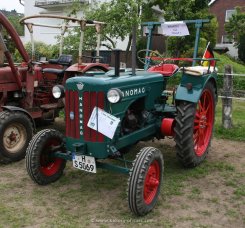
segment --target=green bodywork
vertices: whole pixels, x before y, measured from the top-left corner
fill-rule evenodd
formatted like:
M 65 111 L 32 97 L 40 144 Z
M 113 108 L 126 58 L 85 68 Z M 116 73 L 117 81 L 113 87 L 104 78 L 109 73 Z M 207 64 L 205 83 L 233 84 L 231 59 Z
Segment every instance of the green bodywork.
M 201 96 L 203 89 L 207 82 L 211 80 L 215 86 L 216 89 L 216 81 L 217 75 L 216 73 L 212 73 L 199 76 L 196 76 L 183 73 L 180 85 L 178 86 L 175 97 L 175 100 L 183 100 L 195 103 L 197 103 Z M 188 89 L 188 85 L 192 84 L 192 89 Z
M 104 92 L 104 111 L 120 119 L 120 122 L 112 139 L 105 136 L 103 141 L 99 142 L 95 142 L 85 141 L 84 135 L 80 133 L 79 138 L 66 137 L 66 145 L 67 153 L 56 152 L 55 156 L 68 160 L 72 160 L 72 154 L 93 156 L 96 160 L 96 166 L 125 173 L 129 172 L 128 164 L 131 162 L 123 159 L 124 167 L 112 164 L 104 163 L 100 160 L 112 157 L 116 157 L 117 153 L 123 148 L 133 145 L 139 141 L 152 139 L 153 137 L 162 138 L 160 131 L 163 118 L 170 118 L 174 119 L 176 115 L 176 105 L 167 104 L 167 96 L 165 92 L 167 83 L 168 77 L 161 74 L 139 70 L 133 76 L 131 71 L 122 72 L 119 77 L 114 75 L 114 71 L 110 71 L 106 73 L 97 73 L 87 76 L 80 76 L 71 78 L 66 81 L 65 91 L 78 91 L 79 100 L 77 106 L 82 113 L 83 109 L 79 102 L 83 97 L 84 92 Z M 209 73 L 205 75 L 195 76 L 185 73 L 185 71 L 179 71 L 170 77 L 175 77 L 178 73 L 183 77 L 174 97 L 176 101 L 181 100 L 185 100 L 190 102 L 197 103 L 202 93 L 204 87 L 208 81 L 212 81 L 216 89 L 216 73 Z M 139 104 L 141 109 L 147 116 L 142 123 L 140 121 L 140 127 L 132 132 L 126 134 L 122 134 L 122 123 L 127 111 L 132 105 Z M 110 89 L 119 89 L 123 95 L 121 100 L 115 104 L 110 103 L 107 99 L 106 95 Z M 197 32 L 196 37 L 194 57 L 197 55 L 198 44 L 200 29 L 204 23 L 208 22 L 208 20 L 187 21 L 187 23 L 196 23 Z M 146 24 L 150 32 L 148 38 L 151 36 L 152 30 L 156 25 L 160 25 L 160 23 L 151 22 Z M 82 130 L 84 121 L 79 113 L 80 127 Z M 148 39 L 147 49 L 150 49 L 152 39 Z M 148 69 L 148 61 L 144 70 Z

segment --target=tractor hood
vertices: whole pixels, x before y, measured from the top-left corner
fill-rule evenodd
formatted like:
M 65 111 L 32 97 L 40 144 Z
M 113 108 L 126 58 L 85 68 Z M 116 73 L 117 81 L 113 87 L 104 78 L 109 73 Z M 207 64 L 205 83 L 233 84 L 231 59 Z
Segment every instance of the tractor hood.
M 115 77 L 112 72 L 105 73 L 92 76 L 80 76 L 71 78 L 66 81 L 66 85 L 65 89 L 71 91 L 77 91 L 80 98 L 84 92 L 103 92 L 105 99 L 107 92 L 111 89 L 119 89 L 122 93 L 123 97 L 119 103 L 110 105 L 116 114 L 119 110 L 117 109 L 123 109 L 130 105 L 131 103 L 140 98 L 145 97 L 145 109 L 153 109 L 154 107 L 155 101 L 164 88 L 164 79 L 162 75 L 158 73 L 154 73 L 143 71 L 137 71 L 136 75 L 132 76 L 131 72 L 124 72 L 119 75 L 121 76 Z M 108 101 L 105 102 L 108 103 Z
M 70 90 L 87 91 L 102 91 L 106 92 L 112 88 L 119 88 L 123 92 L 125 96 L 132 96 L 136 95 L 139 93 L 143 93 L 152 89 L 157 90 L 156 89 L 151 87 L 152 84 L 159 84 L 161 91 L 163 87 L 163 80 L 164 80 L 162 75 L 157 73 L 151 73 L 143 71 L 137 71 L 135 76 L 132 76 L 130 72 L 125 72 L 120 74 L 120 76 L 116 77 L 109 72 L 108 73 L 90 76 L 79 76 L 71 78 L 66 81 L 66 89 Z M 135 91 L 127 91 L 131 89 Z M 139 89 L 137 93 L 136 89 Z

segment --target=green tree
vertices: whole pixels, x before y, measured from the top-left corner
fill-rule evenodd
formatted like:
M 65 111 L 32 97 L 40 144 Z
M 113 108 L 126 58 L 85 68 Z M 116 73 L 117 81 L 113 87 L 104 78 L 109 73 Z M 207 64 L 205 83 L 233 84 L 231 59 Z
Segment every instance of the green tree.
M 105 28 L 103 29 L 104 39 L 110 42 L 110 48 L 115 48 L 116 44 L 115 40 L 119 39 L 124 40 L 131 32 L 133 25 L 140 23 L 141 18 L 139 17 L 140 12 L 140 8 L 142 5 L 142 1 L 130 0 L 119 0 L 117 1 L 113 0 L 111 1 L 96 5 L 95 8 L 91 9 L 86 12 L 86 17 L 91 19 L 105 22 L 106 24 Z
M 58 58 L 59 48 L 57 45 L 50 45 L 43 43 L 45 42 L 39 42 L 39 41 L 34 43 L 35 47 L 35 60 L 37 60 L 37 61 L 42 57 L 46 57 L 47 59 Z M 32 50 L 32 46 L 31 42 L 29 42 L 25 44 L 25 48 L 30 57 L 31 56 Z M 22 61 L 22 59 L 18 51 L 16 49 L 15 52 L 14 57 L 15 61 L 20 62 Z
M 133 24 L 139 24 L 145 21 L 157 21 L 158 19 L 154 14 L 151 7 L 155 5 L 159 5 L 159 8 L 165 10 L 164 17 L 168 20 L 183 20 L 204 18 L 205 19 L 209 17 L 211 18 L 208 12 L 208 0 L 168 0 L 164 1 L 160 0 L 152 0 L 148 1 L 140 0 L 114 0 L 100 4 L 95 4 L 93 8 L 87 8 L 85 11 L 85 17 L 88 19 L 96 20 L 105 22 L 106 24 L 102 32 L 102 43 L 106 43 L 107 47 L 112 49 L 116 47 L 116 40 L 120 39 L 123 40 L 129 35 L 129 40 L 126 51 L 128 52 L 131 46 L 131 41 L 132 35 L 131 33 Z M 169 40 L 170 48 L 181 53 L 185 53 L 193 47 L 195 36 L 195 28 L 194 25 L 190 28 L 191 35 L 183 39 Z M 80 31 L 78 28 L 70 32 L 64 42 L 65 45 L 69 50 L 78 48 Z M 85 34 L 85 42 L 84 49 L 94 49 L 96 46 L 95 30 L 92 28 L 87 28 Z M 203 37 L 215 44 L 216 38 L 216 32 L 217 24 L 213 23 L 211 27 L 209 24 L 202 34 Z M 80 9 L 78 5 L 72 9 L 68 15 L 76 15 L 76 12 Z M 145 42 L 138 42 L 142 44 Z
M 238 55 L 239 59 L 245 62 L 245 40 L 244 42 L 245 36 L 245 12 L 240 8 L 236 8 L 236 13 L 232 15 L 228 22 L 225 24 L 225 28 L 229 36 L 233 38 L 235 41 L 235 45 L 238 49 Z
M 205 38 L 208 42 L 209 40 L 214 47 L 216 40 L 217 22 L 210 14 L 208 10 L 208 6 L 209 0 L 170 0 L 168 5 L 164 9 L 165 13 L 164 14 L 166 21 L 179 21 L 183 20 L 204 19 L 212 19 L 211 23 L 205 24 L 202 30 L 201 34 L 201 38 Z M 174 56 L 179 56 L 184 54 L 187 55 L 191 54 L 188 52 L 193 52 L 193 49 L 195 37 L 195 25 L 188 25 L 189 31 L 191 32 L 189 36 L 179 38 L 173 37 L 168 38 L 168 49 L 171 50 Z
M 21 18 L 21 16 L 17 15 L 12 15 L 8 16 L 8 19 L 14 27 L 19 35 L 19 36 L 23 36 L 24 34 L 24 25 L 19 23 L 19 21 Z
M 119 39 L 124 40 L 129 34 L 129 41 L 127 47 L 127 51 L 130 49 L 132 36 L 131 33 L 133 24 L 139 24 L 143 21 L 154 20 L 158 20 L 154 16 L 151 7 L 154 5 L 159 4 L 160 8 L 165 6 L 168 1 L 156 0 L 145 1 L 141 0 L 114 0 L 100 4 L 95 4 L 93 8 L 89 8 L 85 9 L 85 18 L 105 22 L 106 24 L 102 31 L 102 41 L 108 41 L 103 43 L 110 49 L 116 48 L 116 40 Z M 85 42 L 84 49 L 93 49 L 96 47 L 96 43 L 95 32 L 94 28 L 87 28 L 85 34 Z M 70 43 L 72 48 L 76 49 L 79 44 L 79 38 L 80 30 L 77 28 L 70 32 L 64 42 L 65 46 L 69 46 Z M 70 15 L 76 15 L 76 12 L 81 9 L 78 7 L 73 7 L 69 14 Z
M 239 37 L 238 51 L 238 55 L 239 59 L 245 63 L 245 34 L 241 34 Z
M 19 14 L 14 10 L 10 12 L 4 10 L 2 11 L 14 28 L 18 34 L 18 35 L 23 36 L 24 34 L 24 26 L 19 23 L 20 18 L 21 20 L 22 15 Z M 10 53 L 14 53 L 16 48 L 15 44 L 12 40 L 8 33 L 4 28 L 2 33 L 5 40 L 8 48 L 10 52 Z
M 164 7 L 168 4 L 169 0 L 164 1 L 160 0 L 152 0 L 148 1 L 140 0 L 120 0 L 116 1 L 114 0 L 99 6 L 96 11 L 90 11 L 89 17 L 101 19 L 107 23 L 107 25 L 104 30 L 105 38 L 111 43 L 111 47 L 114 48 L 116 45 L 114 40 L 120 39 L 123 40 L 129 35 L 129 39 L 126 50 L 126 62 L 127 60 L 129 51 L 131 46 L 132 40 L 132 29 L 133 25 L 140 25 L 141 22 L 150 21 L 156 21 L 159 19 L 153 14 L 152 6 L 158 5 L 161 10 Z M 140 39 L 139 35 L 137 39 Z

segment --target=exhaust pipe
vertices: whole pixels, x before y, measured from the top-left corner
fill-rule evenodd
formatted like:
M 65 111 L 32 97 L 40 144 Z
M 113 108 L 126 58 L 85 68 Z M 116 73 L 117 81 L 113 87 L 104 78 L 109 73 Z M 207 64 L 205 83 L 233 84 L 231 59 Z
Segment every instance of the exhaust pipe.
M 115 58 L 115 77 L 121 76 L 120 75 L 120 54 L 121 50 L 119 49 L 113 49 L 114 54 Z

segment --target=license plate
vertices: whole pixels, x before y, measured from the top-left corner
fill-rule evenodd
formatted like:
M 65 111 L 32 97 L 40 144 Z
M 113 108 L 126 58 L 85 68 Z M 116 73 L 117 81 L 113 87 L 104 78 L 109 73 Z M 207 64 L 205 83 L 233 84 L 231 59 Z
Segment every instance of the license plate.
M 90 156 L 80 155 L 74 155 L 73 158 L 73 167 L 75 167 L 76 168 L 87 172 L 96 173 L 96 165 L 95 158 Z

